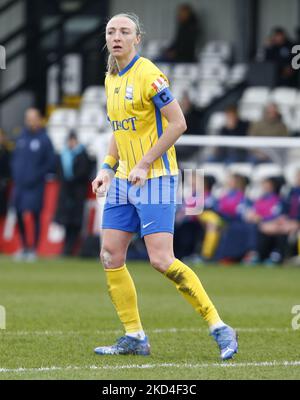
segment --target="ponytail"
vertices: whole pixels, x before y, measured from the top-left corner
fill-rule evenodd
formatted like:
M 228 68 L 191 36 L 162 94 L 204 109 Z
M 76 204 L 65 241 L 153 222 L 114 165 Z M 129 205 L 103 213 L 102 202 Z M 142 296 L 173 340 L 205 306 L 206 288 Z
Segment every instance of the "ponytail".
M 117 63 L 115 57 L 113 55 L 109 54 L 107 64 L 107 74 L 116 75 L 117 75 L 119 71 Z

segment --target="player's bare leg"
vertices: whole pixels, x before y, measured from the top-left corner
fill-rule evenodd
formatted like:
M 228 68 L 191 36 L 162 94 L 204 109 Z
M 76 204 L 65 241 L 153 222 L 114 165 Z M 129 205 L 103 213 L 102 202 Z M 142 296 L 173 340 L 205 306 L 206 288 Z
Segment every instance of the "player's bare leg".
M 144 333 L 141 323 L 138 310 L 136 290 L 132 279 L 126 267 L 125 263 L 128 246 L 132 237 L 132 233 L 111 229 L 103 229 L 103 238 L 101 252 L 101 259 L 106 275 L 108 288 L 110 296 L 125 330 L 125 335 L 118 339 L 117 343 L 113 345 L 95 348 L 95 352 L 100 355 L 131 354 L 142 355 L 146 355 L 150 354 L 150 346 L 147 338 Z

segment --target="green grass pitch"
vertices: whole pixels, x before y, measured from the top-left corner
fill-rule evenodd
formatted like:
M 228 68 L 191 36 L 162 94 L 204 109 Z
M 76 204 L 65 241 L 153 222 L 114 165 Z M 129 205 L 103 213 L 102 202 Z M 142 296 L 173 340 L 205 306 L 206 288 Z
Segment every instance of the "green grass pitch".
M 172 283 L 151 268 L 148 263 L 132 262 L 128 263 L 138 291 L 140 311 L 144 327 L 151 341 L 152 355 L 147 357 L 133 356 L 98 356 L 93 353 L 94 347 L 111 343 L 122 334 L 121 327 L 107 293 L 104 273 L 97 261 L 71 260 L 41 260 L 34 264 L 14 263 L 7 257 L 0 257 L 0 304 L 6 308 L 6 329 L 0 330 L 0 379 L 300 379 L 300 330 L 293 330 L 291 326 L 293 305 L 300 304 L 300 268 L 231 267 L 209 266 L 193 266 L 194 271 L 198 274 L 224 320 L 239 330 L 239 354 L 230 362 L 220 362 L 217 346 L 208 333 L 206 325 L 202 320 L 177 292 Z

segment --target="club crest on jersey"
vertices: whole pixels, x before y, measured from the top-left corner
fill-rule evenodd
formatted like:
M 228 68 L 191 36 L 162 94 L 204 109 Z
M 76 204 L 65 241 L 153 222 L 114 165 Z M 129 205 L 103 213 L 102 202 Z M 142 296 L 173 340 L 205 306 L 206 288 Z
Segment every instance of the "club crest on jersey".
M 168 83 L 167 82 L 164 78 L 160 77 L 154 81 L 151 86 L 152 86 L 154 90 L 158 93 L 167 88 L 168 87 Z
M 133 98 L 133 86 L 127 86 L 126 89 L 125 95 L 125 99 L 130 100 L 134 99 Z

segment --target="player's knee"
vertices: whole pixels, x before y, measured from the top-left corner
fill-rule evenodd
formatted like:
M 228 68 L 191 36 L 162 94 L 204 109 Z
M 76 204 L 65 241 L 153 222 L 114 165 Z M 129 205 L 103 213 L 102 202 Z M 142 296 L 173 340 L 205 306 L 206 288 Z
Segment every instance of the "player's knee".
M 115 251 L 111 251 L 105 248 L 101 249 L 100 257 L 102 264 L 105 269 L 109 269 L 116 268 L 123 266 L 125 263 L 125 259 L 124 255 L 119 252 Z
M 152 256 L 150 256 L 150 262 L 153 268 L 154 268 L 158 271 L 163 273 L 167 271 L 170 266 L 173 263 L 174 259 L 175 258 L 164 254 L 159 254 L 159 253 Z
M 109 268 L 110 264 L 111 266 L 112 257 L 111 252 L 103 248 L 102 247 L 100 254 L 100 259 L 102 264 L 104 268 Z

